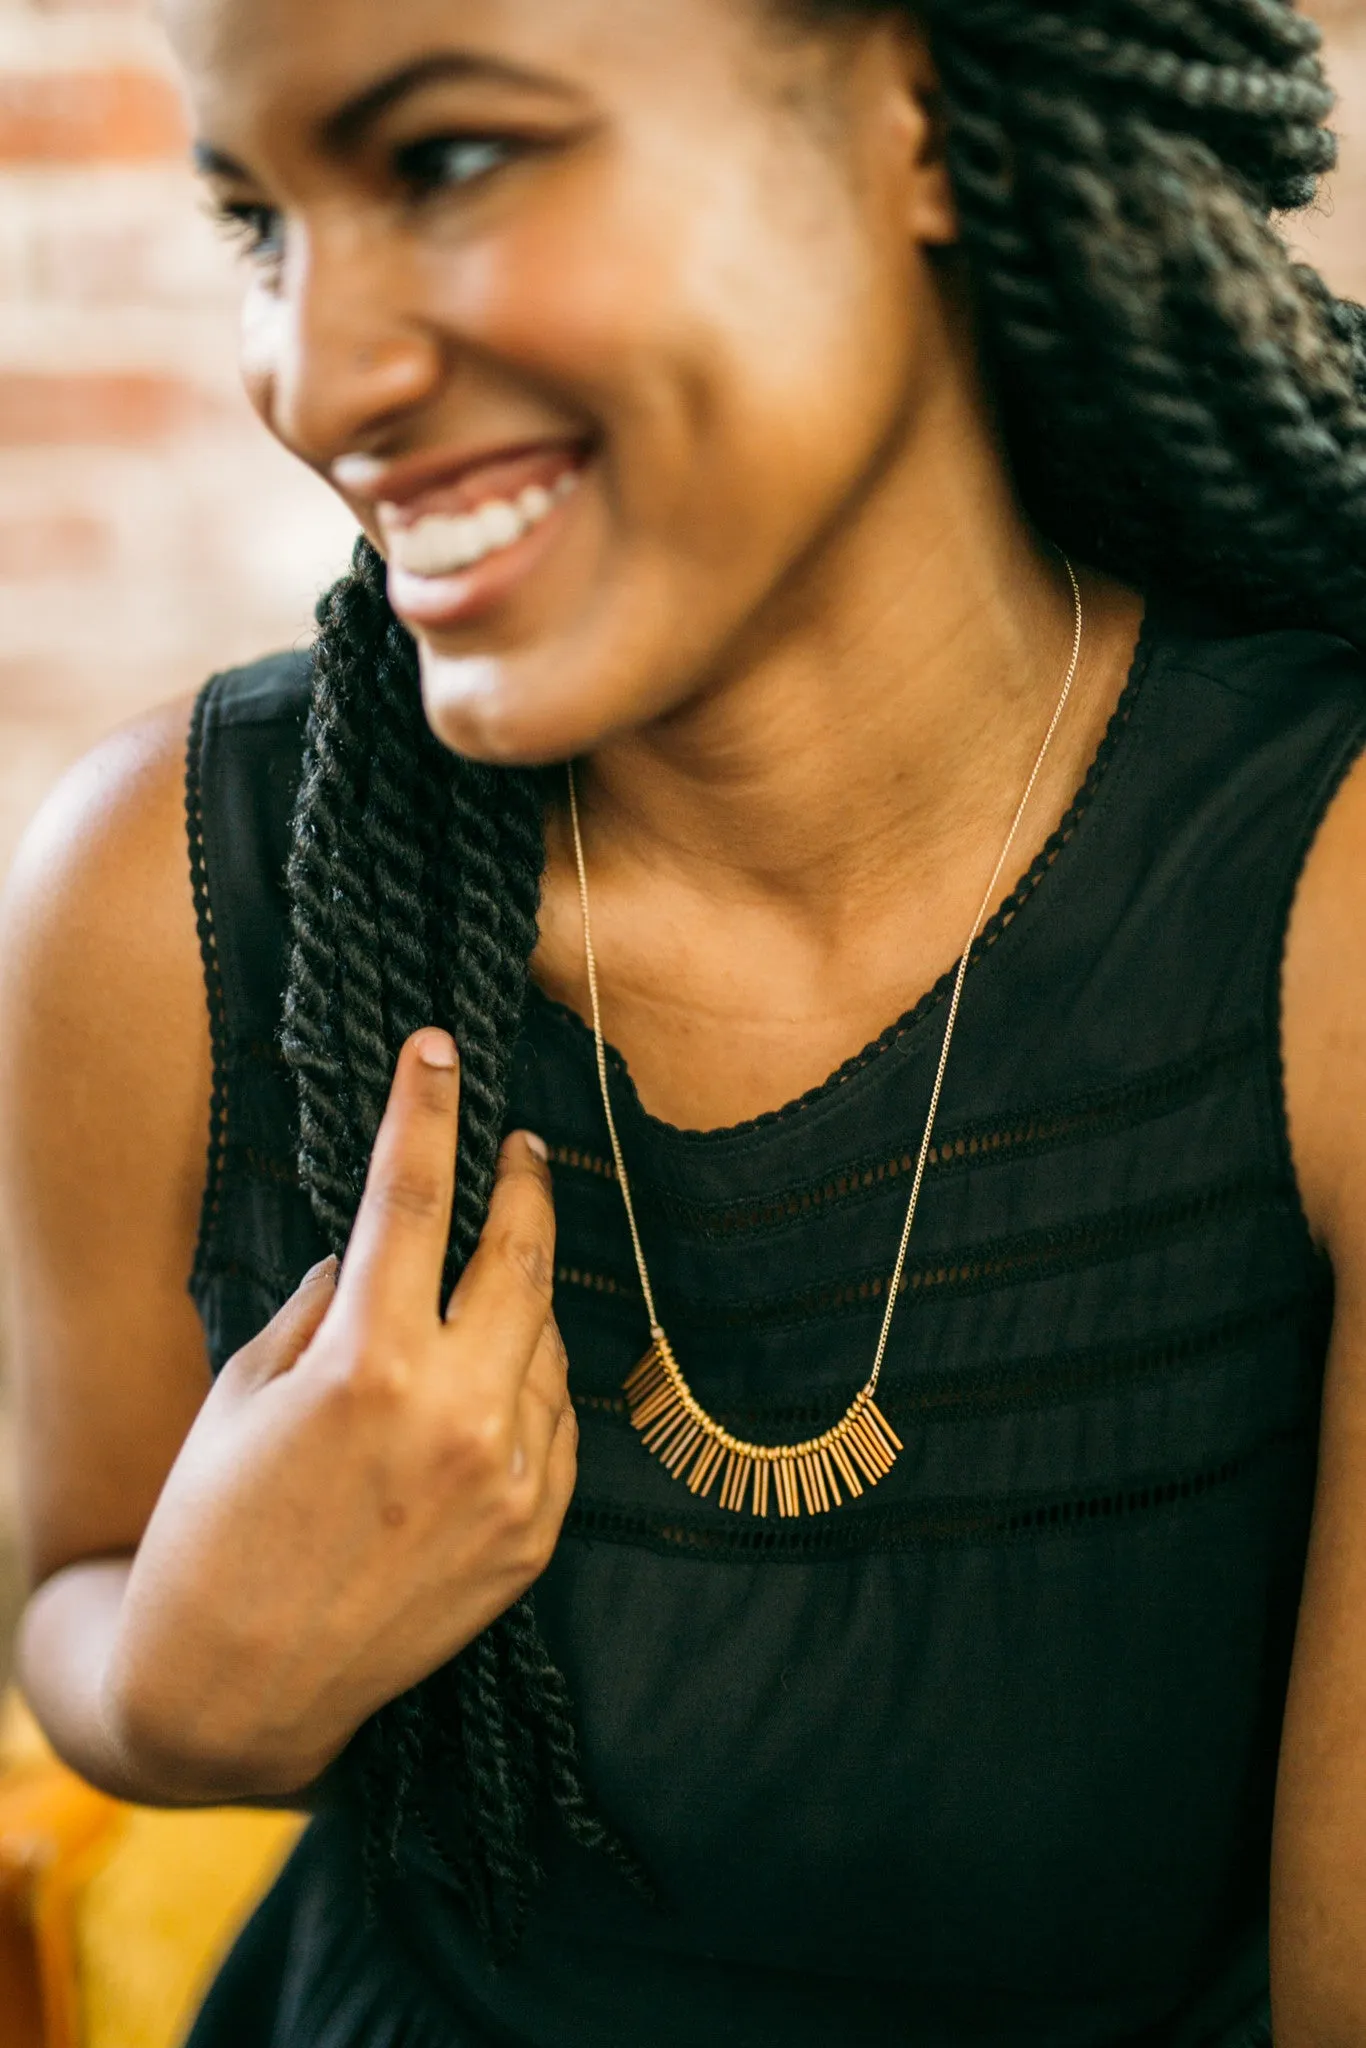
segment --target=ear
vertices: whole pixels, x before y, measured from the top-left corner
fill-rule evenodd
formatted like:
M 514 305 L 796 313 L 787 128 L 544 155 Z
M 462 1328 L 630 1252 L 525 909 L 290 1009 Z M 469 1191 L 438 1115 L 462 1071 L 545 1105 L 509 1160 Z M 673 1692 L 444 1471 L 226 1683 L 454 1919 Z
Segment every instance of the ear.
M 906 226 L 915 241 L 926 247 L 944 247 L 956 243 L 959 233 L 957 210 L 947 167 L 946 132 L 939 75 L 925 28 L 910 16 L 898 13 L 879 23 L 887 111 L 906 189 Z

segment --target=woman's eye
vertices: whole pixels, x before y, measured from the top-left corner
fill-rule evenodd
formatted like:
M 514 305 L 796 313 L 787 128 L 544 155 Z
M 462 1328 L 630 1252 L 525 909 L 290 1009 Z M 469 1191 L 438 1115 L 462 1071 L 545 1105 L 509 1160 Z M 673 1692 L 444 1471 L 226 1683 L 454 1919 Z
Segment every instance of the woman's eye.
M 264 205 L 241 202 L 219 202 L 214 209 L 217 221 L 223 232 L 240 247 L 250 260 L 269 264 L 278 261 L 282 250 L 282 222 L 277 210 Z
M 395 167 L 402 181 L 419 198 L 449 188 L 467 185 L 503 167 L 517 154 L 517 144 L 507 138 L 489 137 L 442 137 L 411 144 L 396 152 Z

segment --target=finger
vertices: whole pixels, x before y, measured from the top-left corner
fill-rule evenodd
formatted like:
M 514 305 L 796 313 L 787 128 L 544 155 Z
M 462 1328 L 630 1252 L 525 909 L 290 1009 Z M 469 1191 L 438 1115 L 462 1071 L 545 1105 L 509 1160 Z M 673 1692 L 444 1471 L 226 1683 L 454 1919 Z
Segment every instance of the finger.
M 296 1290 L 262 1332 L 229 1362 L 228 1371 L 245 1384 L 261 1385 L 291 1370 L 313 1339 L 335 1297 L 338 1268 L 337 1258 L 329 1256 L 308 1271 Z
M 509 1392 L 516 1393 L 530 1366 L 551 1310 L 554 1269 L 555 1220 L 550 1178 L 543 1141 L 528 1132 L 511 1134 L 500 1151 L 495 1186 L 481 1239 L 452 1295 L 446 1318 L 451 1337 L 473 1372 L 486 1371 L 507 1383 Z
M 428 1028 L 413 1035 L 400 1053 L 387 1107 L 374 1146 L 365 1189 L 341 1273 L 339 1299 L 375 1318 L 409 1323 L 437 1318 L 453 1201 L 458 1142 L 459 1070 L 455 1045 L 447 1033 Z

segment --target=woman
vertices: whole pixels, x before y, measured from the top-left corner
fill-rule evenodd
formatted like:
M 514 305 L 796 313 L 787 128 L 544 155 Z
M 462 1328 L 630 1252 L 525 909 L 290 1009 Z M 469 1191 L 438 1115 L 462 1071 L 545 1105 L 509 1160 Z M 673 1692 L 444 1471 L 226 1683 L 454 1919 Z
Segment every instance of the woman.
M 33 1584 L 21 1645 L 26 1688 L 55 1743 L 91 1780 L 138 1801 L 307 1801 L 317 1818 L 208 1999 L 197 2042 L 626 2044 L 1254 2044 L 1334 2048 L 1366 2033 L 1366 1078 L 1364 921 L 1366 327 L 1270 231 L 1332 160 L 1314 31 L 1276 0 L 1095 0 L 1063 17 L 1014 0 L 899 7 L 733 0 L 172 0 L 205 175 L 249 253 L 244 372 L 265 424 L 340 491 L 369 536 L 321 611 L 317 649 L 229 675 L 97 751 L 48 806 L 12 886 L 5 952 L 6 1142 Z

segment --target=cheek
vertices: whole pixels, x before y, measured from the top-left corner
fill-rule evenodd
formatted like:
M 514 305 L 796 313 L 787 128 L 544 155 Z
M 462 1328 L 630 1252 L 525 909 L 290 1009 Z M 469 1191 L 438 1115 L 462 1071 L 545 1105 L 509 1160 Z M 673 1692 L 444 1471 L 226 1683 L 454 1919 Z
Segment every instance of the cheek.
M 486 359 L 539 386 L 602 437 L 602 487 L 627 536 L 656 528 L 676 545 L 726 558 L 758 514 L 795 516 L 804 494 L 826 492 L 843 468 L 861 462 L 869 425 L 906 369 L 908 319 L 883 260 L 850 210 L 816 196 L 769 201 L 770 181 L 758 173 L 706 181 L 694 176 L 623 180 L 616 189 L 566 191 L 555 207 L 447 263 L 433 250 L 427 290 L 444 326 L 477 339 Z
M 577 407 L 587 415 L 611 415 L 644 342 L 667 321 L 676 290 L 661 262 L 653 211 L 626 203 L 628 196 L 608 174 L 583 171 L 564 180 L 553 196 L 476 242 L 429 246 L 423 295 L 434 327 L 472 343 L 493 371 L 526 384 L 543 385 L 555 401 Z

